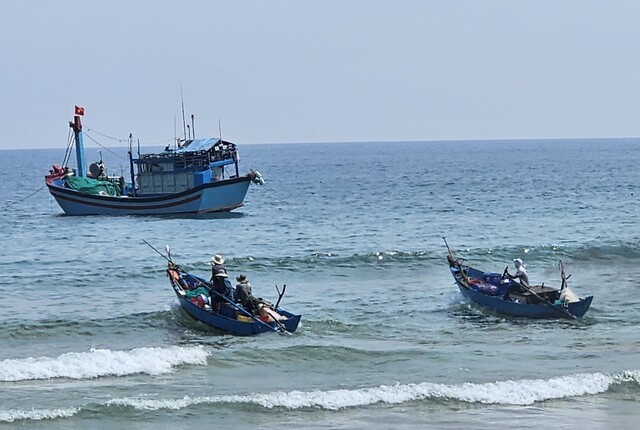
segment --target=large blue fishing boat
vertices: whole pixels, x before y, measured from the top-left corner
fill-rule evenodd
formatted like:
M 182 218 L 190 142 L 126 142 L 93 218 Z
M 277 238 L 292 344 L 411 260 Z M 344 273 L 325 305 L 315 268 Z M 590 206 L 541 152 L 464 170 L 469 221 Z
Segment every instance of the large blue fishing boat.
M 147 215 L 204 213 L 230 211 L 242 206 L 250 183 L 264 184 L 260 172 L 252 170 L 241 177 L 239 170 L 239 155 L 235 144 L 217 138 L 177 140 L 175 148 L 168 146 L 162 152 L 141 154 L 138 146 L 137 157 L 134 157 L 131 139 L 129 145 L 129 162 L 130 178 L 128 182 L 123 176 L 109 175 L 102 161 L 91 164 L 87 173 L 83 141 L 83 132 L 81 118 L 84 114 L 84 108 L 76 106 L 74 120 L 70 124 L 74 137 L 69 146 L 63 165 L 54 164 L 44 181 L 51 193 L 66 215 Z M 75 142 L 77 169 L 68 167 L 70 148 Z
M 593 296 L 579 298 L 568 286 L 562 262 L 560 260 L 561 278 L 561 285 L 560 289 L 553 288 L 542 285 L 532 286 L 525 285 L 509 277 L 506 267 L 502 274 L 482 271 L 464 264 L 463 259 L 455 259 L 447 244 L 448 254 L 447 258 L 452 276 L 464 297 L 495 312 L 518 317 L 539 318 L 557 318 L 576 319 L 584 316 L 592 304 Z

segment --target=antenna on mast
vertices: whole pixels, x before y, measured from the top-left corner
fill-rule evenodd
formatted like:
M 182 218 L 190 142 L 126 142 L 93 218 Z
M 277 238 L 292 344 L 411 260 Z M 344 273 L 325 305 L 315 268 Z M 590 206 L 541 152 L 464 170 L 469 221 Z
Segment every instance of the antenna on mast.
M 178 146 L 177 129 L 176 117 L 174 113 L 174 119 L 173 117 L 174 123 L 174 142 L 176 146 L 176 149 L 179 145 Z
M 219 139 L 221 143 L 222 141 L 221 126 L 221 122 L 219 117 Z
M 194 114 L 191 114 L 191 128 L 193 135 L 194 140 L 196 137 L 195 131 Z
M 183 126 L 183 130 L 185 138 L 186 140 L 187 136 L 186 123 L 185 116 L 184 103 L 183 98 L 182 85 L 181 88 L 181 100 L 182 114 Z

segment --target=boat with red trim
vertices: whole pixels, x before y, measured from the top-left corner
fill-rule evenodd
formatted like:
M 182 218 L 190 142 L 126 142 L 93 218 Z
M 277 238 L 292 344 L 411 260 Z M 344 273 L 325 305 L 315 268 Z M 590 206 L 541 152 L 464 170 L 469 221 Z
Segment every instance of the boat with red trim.
M 122 176 L 109 175 L 102 161 L 92 163 L 87 172 L 84 152 L 82 118 L 85 109 L 76 105 L 74 120 L 69 124 L 73 131 L 73 139 L 69 144 L 63 165 L 54 164 L 45 180 L 49 191 L 66 215 L 149 215 L 203 213 L 230 211 L 243 206 L 250 183 L 265 184 L 259 171 L 250 171 L 244 175 L 239 175 L 239 154 L 235 144 L 218 138 L 195 139 L 177 139 L 174 149 L 168 146 L 161 152 L 140 154 L 140 146 L 134 158 L 131 137 L 128 150 L 130 177 L 129 182 Z M 73 169 L 68 164 L 73 144 L 75 147 L 77 167 Z

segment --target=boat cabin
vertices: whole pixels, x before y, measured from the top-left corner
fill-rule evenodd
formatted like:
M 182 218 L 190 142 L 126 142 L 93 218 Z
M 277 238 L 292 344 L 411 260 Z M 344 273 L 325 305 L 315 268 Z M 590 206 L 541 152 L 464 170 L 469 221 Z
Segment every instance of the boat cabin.
M 136 195 L 168 194 L 184 191 L 208 183 L 239 176 L 238 169 L 239 156 L 235 144 L 224 140 L 209 138 L 211 139 L 196 139 L 183 141 L 176 149 L 165 148 L 164 152 L 139 155 L 138 159 L 132 159 L 132 163 L 137 164 Z M 234 165 L 235 169 L 230 173 L 226 171 L 226 166 Z

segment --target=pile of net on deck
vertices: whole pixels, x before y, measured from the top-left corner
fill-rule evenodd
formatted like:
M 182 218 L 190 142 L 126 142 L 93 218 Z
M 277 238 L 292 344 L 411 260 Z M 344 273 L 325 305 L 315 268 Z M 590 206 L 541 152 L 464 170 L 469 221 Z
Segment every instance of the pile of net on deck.
M 64 178 L 66 183 L 69 188 L 88 194 L 115 196 L 120 196 L 121 192 L 120 187 L 116 184 L 110 181 L 91 179 L 93 178 L 80 177 L 72 175 L 69 175 Z

